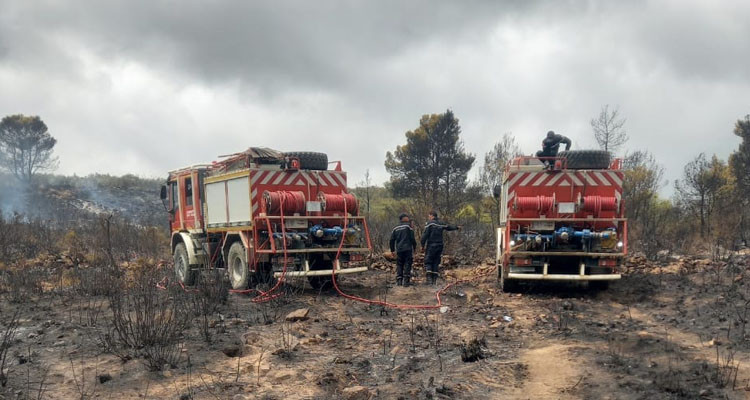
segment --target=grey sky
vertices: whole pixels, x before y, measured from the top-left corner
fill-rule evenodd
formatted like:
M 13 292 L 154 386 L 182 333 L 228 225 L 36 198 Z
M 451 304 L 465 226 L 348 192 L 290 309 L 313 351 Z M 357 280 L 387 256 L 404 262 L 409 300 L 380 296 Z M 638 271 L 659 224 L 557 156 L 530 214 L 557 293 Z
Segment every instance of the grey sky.
M 572 137 L 575 149 L 594 145 L 589 122 L 603 104 L 617 105 L 627 119 L 628 149 L 649 149 L 666 168 L 669 181 L 678 177 L 685 163 L 702 151 L 725 158 L 739 144 L 732 132 L 734 121 L 750 112 L 750 3 L 743 1 L 491 1 L 445 2 L 423 1 L 266 1 L 0 1 L 0 114 L 40 114 L 57 138 L 61 173 L 134 173 L 155 178 L 169 170 L 254 146 L 327 152 L 331 159 L 342 160 L 353 184 L 369 169 L 377 183 L 388 179 L 383 164 L 385 152 L 404 142 L 404 132 L 417 126 L 420 115 L 452 109 L 461 121 L 466 148 L 480 157 L 504 132 L 512 132 L 527 154 L 536 151 L 547 129 Z

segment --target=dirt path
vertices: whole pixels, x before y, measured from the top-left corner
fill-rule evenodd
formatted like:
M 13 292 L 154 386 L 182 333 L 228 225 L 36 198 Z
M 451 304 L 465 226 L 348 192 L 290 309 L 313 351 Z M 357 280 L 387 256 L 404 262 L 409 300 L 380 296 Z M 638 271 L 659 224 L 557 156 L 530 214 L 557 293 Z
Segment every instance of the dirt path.
M 569 345 L 557 343 L 547 343 L 540 347 L 530 349 L 521 354 L 521 360 L 528 368 L 528 374 L 525 384 L 511 394 L 510 398 L 525 399 L 578 399 L 567 392 L 576 385 L 580 378 L 581 367 L 572 362 L 569 353 Z

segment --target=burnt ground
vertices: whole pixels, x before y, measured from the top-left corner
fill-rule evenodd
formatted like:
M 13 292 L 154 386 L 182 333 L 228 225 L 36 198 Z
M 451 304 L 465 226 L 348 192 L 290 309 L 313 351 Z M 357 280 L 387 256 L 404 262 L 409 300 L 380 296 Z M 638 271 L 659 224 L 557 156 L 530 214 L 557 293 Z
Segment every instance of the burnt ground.
M 333 292 L 318 292 L 298 282 L 290 284 L 287 295 L 259 306 L 243 295 L 230 295 L 228 304 L 210 319 L 212 342 L 203 340 L 196 323 L 185 335 L 178 367 L 151 372 L 139 358 L 125 362 L 104 351 L 100 341 L 108 312 L 104 298 L 67 299 L 59 295 L 44 295 L 27 302 L 17 337 L 7 357 L 10 368 L 7 387 L 0 388 L 0 399 L 38 398 L 41 380 L 42 398 L 163 399 L 233 399 L 426 398 L 486 399 L 501 398 L 536 399 L 631 399 L 680 398 L 741 399 L 750 396 L 750 347 L 744 328 L 750 304 L 750 278 L 747 255 L 730 262 L 713 262 L 691 258 L 658 265 L 639 260 L 632 261 L 623 280 L 598 293 L 576 285 L 547 284 L 522 287 L 519 293 L 500 293 L 495 286 L 495 276 L 490 265 L 460 267 L 447 271 L 448 282 L 478 276 L 475 281 L 458 285 L 443 293 L 444 310 L 398 310 L 347 300 Z M 342 278 L 341 287 L 346 293 L 403 304 L 435 304 L 435 287 L 420 284 L 407 288 L 385 286 L 392 273 L 375 269 L 363 275 Z M 308 308 L 307 320 L 286 322 L 288 312 Z M 4 299 L 2 310 L 11 309 Z

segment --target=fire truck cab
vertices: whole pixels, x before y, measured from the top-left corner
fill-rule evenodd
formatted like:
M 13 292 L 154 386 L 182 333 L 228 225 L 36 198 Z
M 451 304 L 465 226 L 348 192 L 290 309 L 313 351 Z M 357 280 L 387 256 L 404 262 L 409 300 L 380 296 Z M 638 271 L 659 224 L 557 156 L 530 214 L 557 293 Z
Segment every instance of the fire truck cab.
M 500 225 L 497 231 L 497 259 L 499 284 L 505 290 L 513 290 L 521 280 L 587 281 L 590 287 L 605 289 L 610 281 L 620 279 L 618 270 L 627 251 L 627 224 L 622 196 L 623 173 L 620 159 L 610 160 L 609 153 L 593 150 L 563 152 L 557 157 L 542 159 L 535 157 L 517 157 L 505 167 L 502 186 L 495 191 L 501 202 Z
M 201 269 L 225 268 L 233 289 L 242 290 L 260 282 L 286 277 L 307 277 L 313 287 L 322 288 L 331 283 L 332 273 L 347 274 L 363 272 L 369 268 L 365 265 L 356 265 L 356 261 L 363 261 L 372 248 L 367 223 L 359 214 L 358 200 L 347 191 L 347 177 L 338 161 L 330 171 L 327 157 L 324 153 L 301 152 L 284 153 L 266 148 L 250 148 L 244 152 L 233 154 L 213 163 L 195 165 L 171 171 L 161 191 L 161 197 L 168 211 L 171 230 L 171 247 L 176 278 L 184 284 L 192 285 Z

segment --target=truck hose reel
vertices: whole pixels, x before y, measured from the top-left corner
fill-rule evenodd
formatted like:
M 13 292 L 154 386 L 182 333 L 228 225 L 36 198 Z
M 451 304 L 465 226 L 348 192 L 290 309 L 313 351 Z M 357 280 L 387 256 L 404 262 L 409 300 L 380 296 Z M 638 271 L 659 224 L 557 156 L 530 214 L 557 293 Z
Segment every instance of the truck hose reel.
M 516 209 L 523 211 L 536 211 L 542 214 L 546 213 L 551 212 L 554 207 L 555 202 L 555 198 L 552 196 L 521 196 L 516 198 Z
M 303 214 L 305 213 L 305 197 L 303 192 L 299 191 L 264 191 L 263 196 L 263 204 L 266 214 L 271 215 L 280 215 L 283 206 L 284 215 L 292 215 L 296 213 Z
M 616 197 L 600 196 L 586 196 L 582 198 L 581 203 L 582 209 L 586 212 L 593 213 L 596 217 L 603 211 L 616 211 L 618 207 L 618 203 Z
M 327 212 L 346 212 L 352 215 L 357 215 L 359 210 L 358 207 L 358 202 L 355 196 L 349 193 L 339 194 L 328 194 L 320 192 L 318 198 L 321 203 L 322 209 Z

